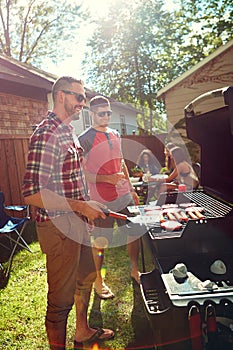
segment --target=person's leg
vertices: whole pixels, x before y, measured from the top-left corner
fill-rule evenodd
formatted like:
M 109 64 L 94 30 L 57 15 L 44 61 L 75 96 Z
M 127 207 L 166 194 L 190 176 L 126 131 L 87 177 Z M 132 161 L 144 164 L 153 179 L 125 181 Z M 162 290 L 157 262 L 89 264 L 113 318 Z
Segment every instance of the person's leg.
M 74 338 L 78 341 L 82 340 L 87 339 L 91 336 L 93 332 L 90 328 L 87 319 L 87 315 L 92 285 L 95 279 L 96 275 L 95 265 L 93 259 L 92 248 L 89 243 L 89 245 L 82 245 L 81 248 L 79 265 L 78 276 L 76 285 L 76 289 L 74 299 L 75 299 L 76 317 L 76 330 Z
M 140 278 L 140 274 L 138 265 L 140 246 L 139 236 L 146 232 L 141 231 L 140 225 L 138 226 L 136 225 L 129 229 L 126 224 L 121 221 L 122 220 L 117 220 L 117 223 L 119 228 L 122 232 L 123 235 L 128 237 L 127 240 L 127 250 L 131 263 L 131 277 L 134 278 L 139 284 Z M 135 205 L 134 201 L 131 195 L 130 193 L 130 195 L 122 196 L 118 201 L 118 207 L 120 204 L 121 208 L 119 212 L 126 215 L 129 215 L 129 211 L 128 211 L 127 207 Z
M 62 261 L 58 256 L 47 255 L 46 259 L 47 261 L 47 276 L 48 284 L 47 307 L 45 323 L 47 335 L 51 350 L 66 350 L 66 328 L 68 315 L 71 309 L 73 304 L 73 300 L 67 300 L 66 295 L 64 298 L 61 288 L 61 295 L 55 285 L 59 288 L 60 282 L 59 284 L 58 276 L 62 277 L 62 269 L 65 265 Z M 69 294 L 67 292 L 67 297 Z M 65 278 L 64 281 L 65 284 Z
M 80 262 L 79 267 L 77 283 L 75 294 L 76 320 L 76 330 L 74 338 L 75 343 L 83 342 L 89 340 L 96 333 L 96 329 L 89 327 L 87 320 L 87 316 L 88 308 L 93 281 L 95 280 L 96 275 L 95 266 L 93 258 L 92 249 L 89 243 L 81 246 Z M 95 340 L 102 339 L 109 339 L 114 336 L 114 332 L 108 329 L 104 329 L 102 334 Z
M 51 221 L 44 223 L 37 223 L 37 229 L 38 237 L 42 250 L 46 255 L 47 279 L 48 284 L 47 305 L 46 317 L 45 324 L 49 343 L 51 350 L 65 350 L 66 344 L 66 330 L 68 314 L 73 306 L 79 260 L 80 248 L 80 244 L 73 241 L 68 238 L 58 229 L 58 225 L 54 226 Z M 69 228 L 69 221 L 65 216 L 63 220 L 64 230 Z
M 95 246 L 95 242 L 94 242 L 92 250 L 93 250 L 93 256 L 95 264 L 97 276 L 95 282 L 95 287 L 100 288 L 103 282 L 103 278 L 101 272 L 103 264 L 104 258 L 104 249 L 99 247 Z
M 105 284 L 104 279 L 105 276 L 102 272 L 103 263 L 104 259 L 104 249 L 102 248 L 97 247 L 93 246 L 93 255 L 96 268 L 97 277 L 94 283 L 94 289 L 101 299 L 110 299 L 114 298 L 114 294 L 109 287 Z
M 131 277 L 134 278 L 139 284 L 140 278 L 140 274 L 138 264 L 139 256 L 140 244 L 139 239 L 135 239 L 135 237 L 129 236 L 128 239 L 127 248 L 128 254 L 130 258 L 131 264 Z
M 99 297 L 103 299 L 110 299 L 114 297 L 114 295 L 110 288 L 105 284 L 104 279 L 104 275 L 102 271 L 104 259 L 104 251 L 109 245 L 112 239 L 113 229 L 114 220 L 110 217 L 105 220 L 100 219 L 96 222 L 96 226 L 93 232 L 94 236 L 93 249 L 92 247 L 94 262 L 95 264 L 97 277 L 94 283 L 94 288 Z

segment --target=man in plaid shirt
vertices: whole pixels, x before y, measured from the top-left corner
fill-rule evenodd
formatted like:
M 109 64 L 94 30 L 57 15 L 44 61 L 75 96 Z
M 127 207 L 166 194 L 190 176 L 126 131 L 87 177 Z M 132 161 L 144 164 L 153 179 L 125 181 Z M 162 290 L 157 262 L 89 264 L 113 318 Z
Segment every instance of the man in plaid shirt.
M 66 346 L 66 329 L 68 315 L 74 303 L 76 307 L 76 331 L 73 344 L 77 347 L 85 341 L 93 342 L 110 339 L 114 336 L 113 330 L 90 328 L 87 321 L 87 311 L 92 285 L 96 275 L 87 223 L 97 218 L 107 218 L 102 210 L 105 206 L 95 201 L 89 201 L 82 170 L 83 156 L 83 151 L 74 132 L 70 122 L 79 119 L 79 114 L 82 110 L 86 101 L 84 86 L 82 81 L 69 77 L 61 77 L 55 82 L 52 92 L 53 96 L 54 108 L 38 126 L 31 137 L 29 148 L 28 161 L 23 183 L 23 193 L 26 203 L 37 207 L 36 224 L 38 238 L 42 251 L 46 254 L 47 276 L 48 284 L 47 307 L 45 326 L 51 350 L 64 350 Z

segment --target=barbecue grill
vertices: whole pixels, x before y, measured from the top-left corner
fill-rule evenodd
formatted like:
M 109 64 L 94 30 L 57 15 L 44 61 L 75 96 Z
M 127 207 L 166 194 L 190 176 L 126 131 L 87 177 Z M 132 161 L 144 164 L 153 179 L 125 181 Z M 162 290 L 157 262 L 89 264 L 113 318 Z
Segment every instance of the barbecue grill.
M 148 225 L 148 230 L 143 239 L 149 248 L 154 262 L 154 270 L 142 273 L 140 285 L 146 311 L 154 331 L 156 345 L 158 349 L 178 350 L 225 349 L 233 349 L 233 204 L 233 87 L 227 87 L 201 96 L 189 104 L 185 109 L 187 137 L 200 146 L 201 154 L 201 174 L 200 181 L 202 189 L 197 191 L 164 193 L 160 195 L 157 204 L 161 208 L 169 204 L 179 207 L 184 203 L 202 208 L 202 217 L 190 218 L 173 230 L 163 229 L 159 220 Z M 225 106 L 211 111 L 204 111 L 207 101 L 213 98 L 221 98 Z M 177 276 L 177 265 L 187 272 L 182 276 Z M 218 263 L 226 269 L 220 270 L 212 270 Z M 198 113 L 197 106 L 201 109 Z

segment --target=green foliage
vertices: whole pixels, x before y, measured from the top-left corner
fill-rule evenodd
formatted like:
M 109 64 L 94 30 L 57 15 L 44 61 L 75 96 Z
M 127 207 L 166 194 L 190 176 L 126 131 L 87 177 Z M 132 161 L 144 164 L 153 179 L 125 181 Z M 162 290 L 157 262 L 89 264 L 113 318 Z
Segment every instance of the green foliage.
M 142 109 L 142 113 L 138 120 L 139 126 L 151 132 L 155 129 L 161 130 L 166 125 L 164 121 L 164 107 L 156 98 L 157 91 L 179 76 L 209 54 L 218 47 L 233 37 L 233 28 L 232 24 L 233 12 L 231 4 L 226 0 L 219 1 L 211 0 L 207 1 L 177 0 L 175 8 L 167 9 L 164 5 L 165 1 L 161 0 L 136 1 L 132 0 L 121 0 L 113 3 L 107 16 L 96 21 L 97 28 L 93 36 L 89 41 L 89 49 L 83 65 L 88 74 L 88 82 L 94 89 L 123 102 L 130 102 L 136 107 Z
M 171 8 L 166 8 L 166 0 L 112 0 L 108 15 L 95 19 L 96 29 L 88 44 L 89 49 L 83 63 L 83 68 L 88 77 L 87 81 L 90 88 L 125 103 L 129 103 L 142 111 L 138 118 L 138 124 L 140 128 L 152 133 L 166 129 L 165 109 L 162 102 L 157 100 L 156 92 L 199 62 L 220 46 L 233 38 L 233 8 L 230 0 L 197 0 L 176 0 Z M 52 60 L 57 63 L 72 53 L 67 47 L 78 47 L 78 31 L 80 20 L 85 17 L 81 11 L 82 7 L 69 0 L 51 0 L 47 2 L 40 0 L 9 0 L 5 2 L 0 0 L 0 52 L 24 62 L 40 66 L 44 57 Z M 86 11 L 85 16 L 86 20 L 90 22 L 90 16 Z
M 46 308 L 46 283 L 45 260 L 39 248 L 38 244 L 32 244 L 31 247 L 33 254 L 28 253 L 28 251 L 23 251 L 14 258 L 11 275 L 7 287 L 0 291 L 1 315 L 0 321 L 1 345 L 6 349 L 46 349 L 46 335 L 44 331 L 44 316 Z
M 31 0 L 27 1 L 21 0 L 9 0 L 6 2 L 0 1 L 0 13 L 1 17 L 0 24 L 0 51 L 8 56 L 15 58 L 22 62 L 29 63 L 39 66 L 45 56 L 56 62 L 61 57 L 65 54 L 67 57 L 67 46 L 69 43 L 73 45 L 77 44 L 77 29 L 79 25 L 79 20 L 82 14 L 79 6 L 71 2 L 67 2 L 62 0 L 51 0 L 47 2 L 40 0 Z
M 143 172 L 143 169 L 137 166 L 134 167 L 130 169 L 132 173 L 138 173 Z
M 45 256 L 42 254 L 38 243 L 30 244 L 33 254 L 25 250 L 15 255 L 9 281 L 5 289 L 0 290 L 0 307 L 1 313 L 0 322 L 1 348 L 8 350 L 49 350 L 44 324 L 44 320 L 46 309 L 46 300 L 47 288 L 45 263 Z M 143 311 L 143 303 L 140 292 L 139 286 L 132 283 L 130 276 L 130 265 L 125 246 L 105 250 L 105 262 L 107 271 L 106 278 L 106 283 L 110 285 L 115 294 L 115 299 L 106 301 L 102 301 L 92 292 L 89 311 L 89 321 L 92 326 L 102 326 L 112 328 L 115 332 L 115 336 L 114 340 L 103 343 L 101 348 L 120 350 L 124 350 L 129 343 L 136 344 L 135 323 L 139 327 L 143 335 L 142 342 L 150 342 L 150 337 L 144 338 L 144 334 L 148 334 L 149 328 L 146 317 Z M 67 335 L 67 350 L 72 348 L 76 320 L 75 317 L 75 308 L 73 308 L 68 318 Z M 139 331 L 137 336 L 141 336 Z
M 228 41 L 233 38 L 233 20 L 232 22 L 233 10 L 232 5 L 226 0 L 222 0 L 218 1 L 214 0 L 205 1 L 179 0 L 179 9 L 175 13 L 176 19 L 179 24 L 178 29 L 183 38 L 183 44 L 180 48 L 179 58 L 179 62 L 183 67 L 184 72 L 189 69 L 194 65 L 214 51 L 220 46 L 224 44 Z
M 169 171 L 170 170 L 166 167 L 162 167 L 160 170 L 160 174 L 167 174 Z

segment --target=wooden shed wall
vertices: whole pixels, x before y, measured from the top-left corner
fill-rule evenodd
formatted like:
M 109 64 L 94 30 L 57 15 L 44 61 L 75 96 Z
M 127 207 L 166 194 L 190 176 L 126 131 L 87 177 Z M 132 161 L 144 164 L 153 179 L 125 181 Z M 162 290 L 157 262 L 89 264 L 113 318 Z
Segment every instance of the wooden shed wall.
M 174 126 L 180 119 L 184 117 L 184 108 L 195 98 L 206 92 L 224 87 L 233 85 L 233 45 L 228 50 L 211 60 L 201 68 L 197 70 L 172 88 L 164 93 L 163 99 L 165 100 L 166 111 L 170 126 Z M 215 106 L 213 99 L 211 102 L 210 109 L 214 109 L 222 106 Z
M 7 94 L 0 92 L 0 161 L 1 167 L 0 186 L 0 190 L 4 192 L 6 204 L 22 204 L 24 203 L 21 191 L 23 175 L 24 175 L 27 158 L 29 137 L 32 133 L 32 126 L 40 122 L 43 118 L 47 110 L 47 102 L 39 100 L 13 95 Z
M 32 132 L 32 126 L 42 120 L 47 110 L 48 102 L 20 96 L 12 95 L 0 92 L 0 135 L 26 135 L 30 136 Z

